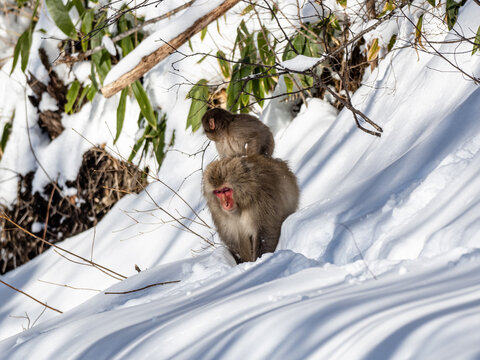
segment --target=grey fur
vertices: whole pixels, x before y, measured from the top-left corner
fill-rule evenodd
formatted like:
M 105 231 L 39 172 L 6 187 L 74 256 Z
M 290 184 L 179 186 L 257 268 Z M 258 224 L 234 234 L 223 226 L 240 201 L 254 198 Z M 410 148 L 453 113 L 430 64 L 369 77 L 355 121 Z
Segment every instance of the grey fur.
M 277 245 L 283 221 L 298 208 L 299 190 L 296 178 L 284 161 L 260 155 L 254 155 L 247 157 L 237 157 L 221 159 L 213 162 L 208 165 L 203 175 L 203 192 L 221 240 L 226 244 L 238 262 L 253 261 L 264 253 L 274 251 Z M 226 186 L 233 189 L 233 195 L 236 205 L 233 211 L 225 211 L 221 206 L 213 191 Z
M 258 154 L 268 156 L 272 156 L 274 149 L 274 139 L 269 127 L 264 124 L 257 118 L 251 115 L 245 114 L 234 114 L 224 109 L 217 108 L 208 110 L 202 118 L 202 122 L 205 133 L 208 138 L 215 142 L 217 150 L 221 158 L 237 156 L 250 156 Z M 210 129 L 209 123 L 210 119 L 214 119 L 215 123 L 215 129 Z

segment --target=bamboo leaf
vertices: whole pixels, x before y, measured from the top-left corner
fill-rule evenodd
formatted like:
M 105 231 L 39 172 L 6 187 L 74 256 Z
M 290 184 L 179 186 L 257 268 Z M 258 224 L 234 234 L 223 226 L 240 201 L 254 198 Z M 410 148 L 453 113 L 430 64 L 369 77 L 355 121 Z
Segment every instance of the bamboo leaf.
M 241 71 L 240 64 L 234 64 L 232 71 L 232 77 L 227 89 L 227 108 L 234 112 L 238 107 L 238 102 L 237 100 L 242 89 L 242 82 L 240 81 L 241 75 Z
M 416 25 L 415 36 L 415 44 L 417 44 L 421 47 L 424 48 L 423 44 L 422 43 L 422 35 L 423 17 L 423 13 L 419 18 Z
M 82 21 L 81 30 L 84 35 L 85 36 L 91 32 L 93 27 L 93 23 L 94 17 L 93 9 L 89 9 L 83 14 Z M 83 52 L 87 51 L 88 47 L 88 39 L 82 38 L 81 43 Z
M 210 54 L 204 54 L 206 55 L 202 56 L 202 58 L 197 61 L 197 64 L 199 64 L 203 62 L 209 55 Z
M 160 167 L 163 162 L 165 155 L 165 139 L 166 121 L 166 117 L 164 114 L 160 123 L 159 130 L 153 140 L 154 148 L 154 152 L 157 162 L 159 166 Z
M 230 64 L 226 59 L 226 56 L 224 52 L 220 50 L 219 50 L 216 55 L 217 56 L 217 60 L 221 70 L 222 74 L 226 79 L 230 78 L 231 73 L 231 69 Z
M 187 95 L 187 98 L 191 98 L 192 100 L 189 112 L 187 119 L 186 128 L 192 126 L 192 132 L 195 132 L 201 125 L 201 120 L 203 116 L 207 110 L 208 90 L 207 84 L 207 80 L 202 79 L 194 85 Z
M 393 47 L 396 42 L 397 36 L 397 34 L 393 34 L 391 38 L 387 47 L 387 51 L 389 52 L 391 51 Z
M 55 23 L 59 29 L 63 32 L 69 37 L 75 40 L 77 40 L 76 30 L 70 18 L 69 13 L 67 8 L 64 4 L 62 0 L 45 0 L 47 7 L 49 13 Z
M 128 161 L 131 162 L 144 142 L 146 137 L 146 135 L 145 135 L 147 130 L 145 130 L 145 131 L 141 138 L 137 141 L 133 147 L 132 151 L 129 156 Z
M 143 116 L 154 130 L 158 129 L 157 128 L 157 119 L 147 94 L 144 89 L 140 81 L 136 80 L 132 85 L 132 89 L 135 97 L 140 107 Z
M 126 105 L 126 100 L 128 92 L 128 86 L 121 91 L 121 93 L 119 103 L 117 108 L 117 112 L 116 114 L 117 118 L 117 122 L 116 135 L 114 141 L 114 145 L 118 139 L 120 135 L 122 130 L 125 117 Z
M 249 4 L 241 13 L 242 17 L 243 16 L 247 14 L 251 11 L 253 10 L 255 5 L 253 4 Z
M 27 30 L 20 36 L 15 47 L 14 51 L 13 62 L 10 74 L 12 74 L 17 64 L 18 60 L 19 57 L 25 40 L 24 40 L 27 35 L 28 30 Z
M 202 29 L 201 32 L 200 39 L 203 41 L 207 33 L 207 27 L 206 27 Z
M 79 15 L 81 17 L 83 16 L 85 12 L 85 8 L 80 0 L 72 0 L 72 3 L 75 7 L 76 8 Z
M 287 93 L 291 93 L 293 90 L 294 84 L 292 79 L 288 76 L 284 76 L 283 78 L 286 86 L 286 91 Z
M 23 44 L 21 50 L 21 68 L 24 73 L 25 71 L 28 63 L 29 55 L 32 39 L 32 30 L 30 29 L 26 31 L 26 36 L 24 39 Z
M 380 50 L 380 48 L 378 44 L 378 38 L 375 38 L 370 46 L 368 51 L 367 54 L 367 59 L 368 61 L 372 61 L 376 59 Z
M 120 41 L 120 46 L 122 50 L 123 56 L 125 56 L 129 53 L 134 49 L 133 41 L 131 36 L 127 36 L 127 37 L 121 40 Z M 125 15 L 119 19 L 118 25 L 121 33 L 127 32 L 128 28 L 127 21 Z
M 264 102 L 265 93 L 264 91 L 263 82 L 259 79 L 254 79 L 256 80 L 252 80 L 253 93 L 258 104 L 263 108 Z
M 91 85 L 89 85 L 83 88 L 81 93 L 79 97 L 78 96 L 78 101 L 76 102 L 76 106 L 74 110 L 75 113 L 77 110 L 81 105 L 82 104 L 85 97 L 88 93 L 90 89 Z
M 77 98 L 80 87 L 80 83 L 76 80 L 75 80 L 70 87 L 70 88 L 67 93 L 66 98 L 67 98 L 67 102 L 65 105 L 64 109 L 67 114 L 72 113 L 74 103 Z
M 474 55 L 477 50 L 480 50 L 480 26 L 479 26 L 475 37 L 474 44 L 472 52 L 472 55 Z
M 268 38 L 267 40 L 268 34 L 266 28 L 263 28 L 263 31 L 260 31 L 257 36 L 257 45 L 259 52 L 260 57 L 263 63 L 265 64 L 269 64 L 270 52 L 270 50 L 268 44 Z
M 12 124 L 9 122 L 7 122 L 4 126 L 2 134 L 0 141 L 0 159 L 1 157 L 1 156 L 4 151 L 11 132 Z

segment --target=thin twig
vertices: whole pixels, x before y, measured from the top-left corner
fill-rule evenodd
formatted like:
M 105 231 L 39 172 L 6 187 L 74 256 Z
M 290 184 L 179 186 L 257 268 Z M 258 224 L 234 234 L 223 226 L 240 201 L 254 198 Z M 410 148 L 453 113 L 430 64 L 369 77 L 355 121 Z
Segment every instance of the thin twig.
M 164 285 L 173 283 L 177 283 L 181 281 L 179 280 L 175 280 L 173 281 L 169 281 L 152 284 L 145 286 L 141 288 L 127 291 L 121 292 L 105 292 L 106 295 L 116 294 L 114 295 L 121 294 L 126 294 L 141 291 L 151 287 Z
M 0 213 L 0 218 L 6 220 L 13 225 L 21 230 L 25 233 L 36 239 L 41 241 L 46 244 L 64 252 L 70 255 L 80 259 L 86 263 L 104 270 L 110 273 L 122 278 L 126 279 L 127 277 L 107 268 L 107 267 L 101 265 L 87 259 L 70 251 L 63 248 L 55 244 L 49 242 L 30 232 L 12 220 L 4 213 Z
M 16 288 L 13 286 L 0 279 L 0 283 L 1 283 L 18 292 L 30 298 L 40 304 L 48 308 L 61 314 L 64 312 L 52 307 L 41 301 L 28 294 L 21 290 Z
M 88 288 L 83 288 L 71 286 L 67 284 L 61 284 L 53 282 L 38 279 L 38 281 L 44 283 L 67 288 L 77 290 L 93 291 L 97 292 L 101 292 L 103 290 Z
M 42 235 L 43 240 L 46 240 L 46 235 L 48 226 L 49 214 L 53 197 L 55 189 L 54 185 L 52 188 L 52 189 L 48 203 L 46 214 L 46 217 L 44 226 L 43 237 Z M 41 254 L 43 251 L 44 243 L 42 242 L 40 246 L 39 253 Z
M 111 39 L 114 43 L 119 41 L 127 37 L 132 34 L 137 32 L 146 26 L 151 24 L 165 19 L 191 6 L 196 0 L 192 0 L 164 14 L 146 21 L 128 30 L 123 33 L 119 34 Z M 104 49 L 105 47 L 104 45 L 100 45 L 87 51 L 79 54 L 75 56 L 65 56 L 57 60 L 54 64 L 59 64 L 66 63 L 71 64 L 77 62 L 86 60 L 90 56 Z M 89 37 L 88 33 L 85 37 Z
M 181 226 L 187 230 L 189 232 L 197 236 L 203 240 L 207 243 L 212 246 L 214 246 L 214 244 L 204 237 L 191 229 L 163 208 L 159 205 L 147 190 L 145 188 L 145 192 L 149 197 L 156 207 L 162 211 L 167 215 L 170 217 Z

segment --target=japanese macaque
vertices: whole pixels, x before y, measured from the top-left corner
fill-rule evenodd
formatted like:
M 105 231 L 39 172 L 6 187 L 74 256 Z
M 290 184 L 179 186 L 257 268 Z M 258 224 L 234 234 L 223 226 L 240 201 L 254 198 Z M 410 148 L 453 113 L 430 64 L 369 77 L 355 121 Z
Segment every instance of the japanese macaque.
M 203 192 L 205 197 L 220 238 L 227 246 L 238 263 L 246 261 L 253 261 L 264 253 L 274 251 L 277 245 L 283 221 L 298 208 L 299 190 L 296 178 L 284 161 L 260 155 L 254 155 L 247 157 L 237 157 L 220 159 L 209 164 L 204 172 L 203 179 Z
M 243 114 L 233 114 L 226 110 L 218 108 L 207 110 L 202 119 L 203 127 L 207 137 L 211 140 L 215 142 L 217 150 L 221 158 L 237 156 L 250 156 L 258 154 L 260 155 L 271 156 L 274 149 L 274 139 L 270 129 L 257 118 L 251 115 Z

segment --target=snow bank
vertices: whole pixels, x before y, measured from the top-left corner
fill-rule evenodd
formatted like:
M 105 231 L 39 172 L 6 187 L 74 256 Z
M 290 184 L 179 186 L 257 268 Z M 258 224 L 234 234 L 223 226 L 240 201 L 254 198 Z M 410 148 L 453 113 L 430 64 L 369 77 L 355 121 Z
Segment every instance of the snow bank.
M 312 99 L 293 122 L 282 129 L 278 122 L 275 156 L 285 158 L 298 176 L 302 193 L 300 210 L 285 221 L 278 250 L 253 262 L 234 266 L 230 255 L 223 248 L 201 250 L 206 244 L 171 221 L 167 212 L 194 218 L 192 210 L 160 182 L 154 182 L 141 194 L 126 197 L 93 229 L 63 242 L 62 246 L 89 258 L 93 247 L 94 260 L 130 277 L 121 283 L 94 269 L 79 266 L 50 251 L 1 278 L 66 312 L 61 316 L 44 308 L 7 288 L 1 286 L 0 329 L 0 353 L 8 359 L 22 359 L 35 353 L 36 358 L 183 358 L 360 359 L 451 358 L 474 359 L 480 357 L 480 205 L 480 122 L 480 88 L 440 58 L 406 49 L 389 54 L 352 98 L 355 105 L 385 129 L 380 139 L 359 131 L 347 109 L 339 113 L 322 101 Z M 158 176 L 180 194 L 207 224 L 212 224 L 198 189 L 201 179 L 201 168 L 216 156 L 211 145 L 204 154 L 191 155 L 187 152 L 204 146 L 205 136 L 179 132 L 178 151 L 170 151 Z M 163 90 L 176 81 L 164 63 L 151 71 L 147 83 L 158 102 L 176 116 L 169 116 L 169 124 L 182 129 L 188 106 L 181 91 L 168 97 Z M 471 56 L 471 45 L 443 44 L 438 49 L 468 73 L 480 77 L 480 55 Z M 480 7 L 470 0 L 461 10 L 456 30 L 473 37 L 480 15 Z M 213 231 L 197 222 L 188 224 L 194 231 L 210 239 Z M 123 294 L 105 294 L 139 289 L 155 283 L 173 280 L 181 282 Z M 40 316 L 35 327 L 20 333 L 28 320 L 10 317 L 27 314 L 32 320 Z M 40 280 L 99 290 L 81 290 L 44 283 Z M 102 110 L 108 114 L 112 109 L 104 102 Z M 144 271 L 135 275 L 135 263 Z M 264 113 L 276 114 L 271 105 Z M 398 24 L 403 32 L 409 25 Z M 193 71 L 186 66 L 179 71 Z

